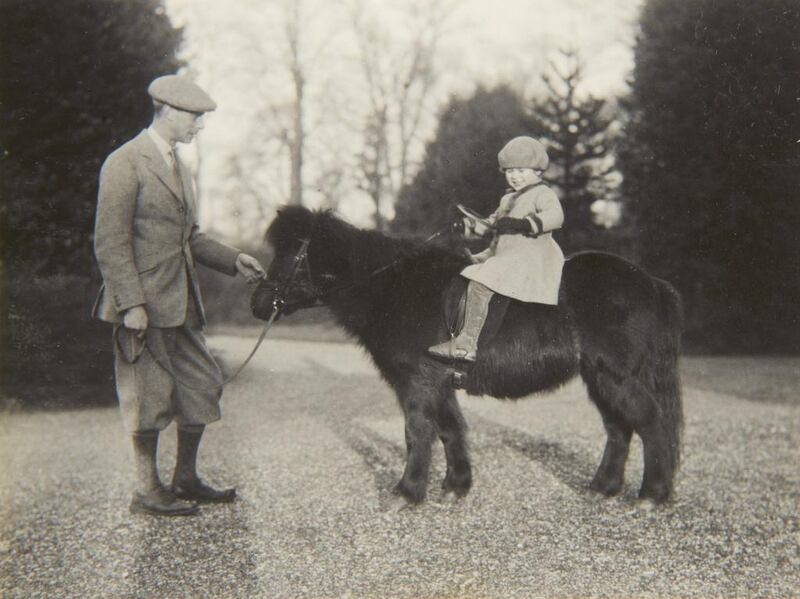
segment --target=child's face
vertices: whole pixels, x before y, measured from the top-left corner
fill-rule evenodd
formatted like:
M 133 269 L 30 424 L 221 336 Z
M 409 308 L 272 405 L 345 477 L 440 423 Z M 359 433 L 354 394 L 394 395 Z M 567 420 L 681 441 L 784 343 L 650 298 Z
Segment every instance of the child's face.
M 537 183 L 541 180 L 537 171 L 531 168 L 509 168 L 504 171 L 506 179 L 510 186 L 516 191 L 529 185 Z

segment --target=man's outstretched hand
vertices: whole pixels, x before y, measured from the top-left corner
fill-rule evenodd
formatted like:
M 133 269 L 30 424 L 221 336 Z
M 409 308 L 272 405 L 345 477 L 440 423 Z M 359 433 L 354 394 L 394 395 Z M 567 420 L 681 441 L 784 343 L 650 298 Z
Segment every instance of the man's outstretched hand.
M 254 284 L 267 276 L 264 270 L 257 259 L 241 252 L 237 257 L 235 265 L 238 272 L 243 275 L 249 284 Z

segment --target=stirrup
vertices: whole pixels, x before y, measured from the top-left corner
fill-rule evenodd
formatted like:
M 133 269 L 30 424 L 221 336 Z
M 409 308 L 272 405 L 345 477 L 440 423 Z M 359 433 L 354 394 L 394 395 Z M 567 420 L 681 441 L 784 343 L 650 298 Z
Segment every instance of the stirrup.
M 452 359 L 473 363 L 476 361 L 477 353 L 475 350 L 468 350 L 456 348 L 451 355 Z
M 472 351 L 456 347 L 452 341 L 448 341 L 428 348 L 428 353 L 434 356 L 445 358 L 451 360 L 458 360 L 468 362 L 476 362 L 476 351 L 472 350 Z
M 450 374 L 451 374 L 451 386 L 455 389 L 465 389 L 467 381 L 468 376 L 466 372 L 458 370 L 452 370 Z

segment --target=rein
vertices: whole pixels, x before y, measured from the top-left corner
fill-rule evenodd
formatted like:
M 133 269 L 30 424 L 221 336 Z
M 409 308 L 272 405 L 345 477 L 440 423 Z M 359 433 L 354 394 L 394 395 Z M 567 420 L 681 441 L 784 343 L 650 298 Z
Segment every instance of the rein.
M 273 310 L 268 321 L 265 324 L 255 345 L 247 357 L 232 375 L 225 378 L 218 384 L 211 386 L 211 388 L 222 388 L 235 379 L 244 369 L 254 356 L 266 337 L 268 332 L 278 315 L 280 310 L 273 307 Z M 151 346 L 151 355 L 156 363 L 167 372 L 168 372 L 177 383 L 186 388 L 197 391 L 205 391 L 210 387 L 199 388 L 191 385 L 180 379 L 171 367 L 170 361 L 162 359 L 157 355 L 161 350 L 153 351 Z
M 272 302 L 272 308 L 269 318 L 265 324 L 255 345 L 247 357 L 234 372 L 212 388 L 222 388 L 235 379 L 244 369 L 254 356 L 266 337 L 273 324 L 282 311 L 287 308 L 296 309 L 303 307 L 311 307 L 322 304 L 322 299 L 335 293 L 364 284 L 365 281 L 382 273 L 402 263 L 408 257 L 402 257 L 374 270 L 361 280 L 329 289 L 324 292 L 313 296 L 307 299 L 287 304 L 284 298 L 291 289 L 301 268 L 305 264 L 308 270 L 308 276 L 311 277 L 310 266 L 308 262 L 308 248 L 311 241 L 311 236 L 301 240 L 301 245 L 298 251 L 292 259 L 292 265 L 284 285 L 275 287 L 276 295 Z M 156 363 L 171 376 L 176 383 L 188 389 L 199 391 L 207 391 L 208 387 L 198 388 L 182 380 L 172 368 L 164 348 L 150 334 L 149 339 L 150 353 Z M 449 231 L 451 227 L 446 227 L 437 231 L 424 240 L 420 246 L 425 246 Z M 120 344 L 118 335 L 125 327 L 119 327 L 117 331 L 117 343 Z M 132 363 L 138 360 L 140 354 L 133 358 Z
M 286 304 L 284 299 L 276 298 L 275 302 L 280 302 L 282 308 L 287 308 L 293 311 L 300 309 L 320 306 L 324 305 L 323 299 L 339 292 L 363 285 L 370 279 L 398 265 L 407 260 L 408 256 L 398 258 L 387 264 L 377 268 L 358 280 L 348 283 L 332 287 L 320 293 L 312 295 L 307 298 Z M 289 281 L 293 283 L 293 278 L 299 268 L 301 263 L 305 263 L 311 279 L 311 270 L 308 261 L 307 250 L 311 240 L 311 235 L 308 238 L 304 238 L 300 249 L 293 259 L 293 269 Z M 451 226 L 447 226 L 433 233 L 422 242 L 419 247 L 424 247 L 451 230 Z M 276 293 L 280 289 L 276 285 Z
M 255 345 L 247 357 L 233 373 L 218 384 L 211 386 L 211 388 L 222 388 L 236 378 L 244 369 L 254 356 L 266 337 L 269 330 L 285 306 L 284 300 L 277 295 L 272 303 L 272 309 L 269 318 L 265 324 Z M 151 356 L 156 363 L 172 377 L 175 382 L 186 388 L 197 391 L 206 391 L 209 387 L 198 388 L 187 383 L 180 378 L 171 366 L 166 351 L 159 343 L 154 342 L 154 335 L 148 335 Z M 307 258 L 307 249 L 311 239 L 303 240 L 300 249 L 295 257 L 286 282 L 286 291 L 290 290 L 301 265 Z M 118 333 L 126 328 L 121 325 L 117 330 L 115 336 L 117 344 L 121 346 Z M 130 362 L 135 363 L 141 355 L 141 351 Z

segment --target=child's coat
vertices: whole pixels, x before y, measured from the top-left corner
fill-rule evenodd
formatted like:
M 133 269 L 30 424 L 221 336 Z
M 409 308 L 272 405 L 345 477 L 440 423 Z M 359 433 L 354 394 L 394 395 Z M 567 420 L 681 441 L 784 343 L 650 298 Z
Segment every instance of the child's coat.
M 522 301 L 554 305 L 558 304 L 558 295 L 564 261 L 563 253 L 550 232 L 561 227 L 564 220 L 564 214 L 556 194 L 544 184 L 537 184 L 503 196 L 497 210 L 487 220 L 493 223 L 504 217 L 530 219 L 535 232 L 544 231 L 537 236 L 521 235 L 499 235 L 490 248 L 476 257 L 485 261 L 467 267 L 460 273 L 466 278 L 482 283 L 497 293 Z

